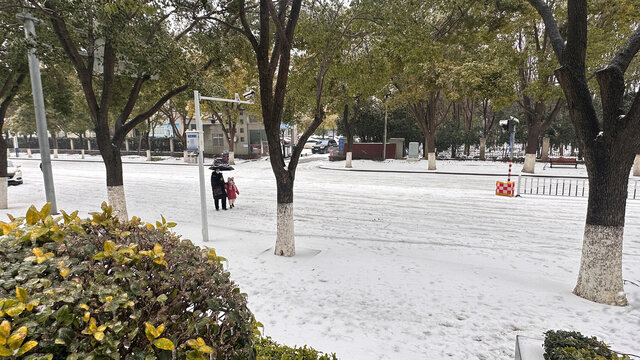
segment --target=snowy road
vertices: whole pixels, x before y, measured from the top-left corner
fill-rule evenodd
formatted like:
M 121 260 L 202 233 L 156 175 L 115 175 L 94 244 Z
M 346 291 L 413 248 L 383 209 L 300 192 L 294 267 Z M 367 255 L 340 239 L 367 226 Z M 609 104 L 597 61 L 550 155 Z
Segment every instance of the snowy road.
M 296 178 L 294 210 L 298 256 L 291 258 L 274 257 L 269 250 L 275 242 L 275 182 L 268 160 L 239 163 L 234 171 L 223 174 L 234 176 L 240 193 L 234 210 L 216 212 L 209 203 L 210 244 L 223 256 L 228 257 L 232 277 L 249 296 L 249 306 L 265 327 L 265 332 L 281 343 L 312 346 L 320 350 L 336 352 L 340 359 L 512 359 L 516 333 L 540 338 L 547 329 L 571 329 L 602 338 L 618 350 L 640 354 L 640 287 L 625 285 L 631 305 L 622 309 L 592 303 L 570 294 L 577 276 L 587 199 L 539 196 L 504 198 L 493 195 L 497 177 L 394 173 L 349 172 L 322 169 L 318 166 L 340 167 L 343 163 L 330 163 L 318 155 L 301 162 Z M 129 213 L 150 222 L 162 216 L 179 224 L 175 231 L 199 243 L 200 223 L 197 167 L 184 165 L 175 160 L 157 164 L 124 164 L 124 174 Z M 100 162 L 55 161 L 53 168 L 59 210 L 95 211 L 106 198 L 104 167 Z M 44 193 L 40 171 L 36 160 L 14 159 L 21 164 L 26 184 L 9 188 L 9 207 L 0 213 L 24 214 L 30 204 L 43 205 Z M 623 264 L 624 279 L 640 281 L 640 200 L 628 201 Z M 505 164 L 485 163 L 440 163 L 439 170 L 494 173 L 504 171 Z M 355 168 L 407 169 L 405 162 L 356 162 Z M 576 175 L 585 171 L 572 169 L 563 171 Z M 422 161 L 412 167 L 427 166 Z

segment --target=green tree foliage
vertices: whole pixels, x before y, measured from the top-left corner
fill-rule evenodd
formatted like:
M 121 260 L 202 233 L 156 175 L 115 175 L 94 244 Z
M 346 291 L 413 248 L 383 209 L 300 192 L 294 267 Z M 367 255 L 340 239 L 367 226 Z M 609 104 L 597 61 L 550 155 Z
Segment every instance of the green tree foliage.
M 110 2 L 85 2 L 81 4 L 68 0 L 55 0 L 49 1 L 29 0 L 30 6 L 37 10 L 36 14 L 48 20 L 46 28 L 42 29 L 42 41 L 48 41 L 48 34 L 54 34 L 56 41 L 46 44 L 59 50 L 58 57 L 52 56 L 47 60 L 51 62 L 67 61 L 74 69 L 85 99 L 87 108 L 106 168 L 107 187 L 123 186 L 120 146 L 129 132 L 156 113 L 170 98 L 198 84 L 202 73 L 213 65 L 220 64 L 228 53 L 221 50 L 229 47 L 229 36 L 223 36 L 214 28 L 202 26 L 208 16 L 217 11 L 210 4 L 199 1 L 165 1 L 161 2 L 137 0 Z M 122 199 L 113 203 L 120 207 L 116 210 L 126 216 L 126 203 Z

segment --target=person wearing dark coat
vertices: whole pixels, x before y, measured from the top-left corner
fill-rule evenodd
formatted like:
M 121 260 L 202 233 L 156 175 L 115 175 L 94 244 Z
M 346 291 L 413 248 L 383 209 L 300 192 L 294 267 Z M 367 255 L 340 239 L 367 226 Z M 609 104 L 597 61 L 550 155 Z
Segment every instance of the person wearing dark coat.
M 227 211 L 226 199 L 227 197 L 225 189 L 225 182 L 222 174 L 219 169 L 215 169 L 211 176 L 211 182 L 212 190 L 214 198 L 214 202 L 216 210 L 219 210 L 219 202 L 221 199 L 222 205 L 222 209 Z

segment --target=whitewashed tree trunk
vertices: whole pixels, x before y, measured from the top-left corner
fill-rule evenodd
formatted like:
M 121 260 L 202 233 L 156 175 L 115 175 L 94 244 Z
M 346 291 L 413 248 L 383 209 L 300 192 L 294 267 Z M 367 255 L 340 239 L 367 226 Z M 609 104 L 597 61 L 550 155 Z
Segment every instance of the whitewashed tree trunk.
M 640 176 L 640 154 L 637 154 L 635 157 L 633 167 L 633 176 Z
M 151 161 L 152 157 L 151 159 L 151 152 L 150 150 L 146 150 L 146 161 Z
M 428 155 L 428 170 L 436 170 L 436 156 L 434 152 L 429 152 Z
M 7 149 L 7 158 L 10 158 L 11 154 L 11 151 L 8 147 Z
M 73 152 L 74 148 L 74 143 L 73 139 L 70 139 L 70 148 Z
M 521 172 L 533 174 L 535 170 L 536 156 L 536 154 L 525 154 L 525 159 L 524 164 Z
M 347 152 L 346 155 L 346 162 L 345 167 L 348 168 L 352 168 L 352 152 Z
M 87 141 L 87 150 L 90 151 L 91 151 L 91 142 L 89 141 Z
M 58 149 L 55 149 L 54 147 L 53 152 L 53 156 L 54 158 L 58 158 Z
M 32 152 L 30 148 L 27 148 L 27 152 L 28 158 L 32 158 Z
M 485 137 L 481 137 L 480 140 L 479 159 L 483 161 L 486 160 L 486 139 Z
M 0 209 L 7 209 L 8 207 L 8 177 L 0 177 Z
M 169 138 L 170 155 L 172 156 L 172 155 L 174 151 L 174 138 Z
M 294 221 L 293 220 L 293 203 L 277 203 L 277 236 L 274 254 L 280 256 L 293 257 L 295 254 Z
M 130 147 L 128 139 L 125 139 L 125 148 L 126 152 L 129 152 L 130 151 Z
M 623 226 L 608 226 L 585 224 L 580 270 L 576 287 L 573 292 L 579 296 L 598 303 L 625 306 L 627 302 L 622 279 L 622 264 Z
M 230 165 L 235 165 L 235 163 L 234 152 L 230 151 L 232 152 L 229 152 L 229 156 L 228 163 Z
M 81 151 L 81 159 L 84 159 L 85 157 L 85 151 L 83 148 Z
M 184 150 L 183 153 L 183 158 L 185 163 L 189 162 L 188 158 L 188 154 L 187 150 Z
M 108 202 L 111 207 L 112 205 L 114 215 L 118 217 L 122 221 L 128 221 L 128 216 L 124 188 L 123 184 L 119 186 L 107 186 L 108 198 Z
M 541 156 L 541 160 L 544 164 L 545 163 L 549 161 L 550 145 L 550 138 L 548 137 L 544 137 L 543 139 Z

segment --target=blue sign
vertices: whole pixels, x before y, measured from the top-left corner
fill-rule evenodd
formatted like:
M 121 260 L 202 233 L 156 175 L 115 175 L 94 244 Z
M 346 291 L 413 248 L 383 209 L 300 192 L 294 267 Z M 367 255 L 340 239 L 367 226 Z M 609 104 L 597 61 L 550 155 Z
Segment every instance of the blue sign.
M 339 139 L 339 151 L 344 151 L 344 138 L 342 137 L 340 138 Z
M 199 145 L 198 132 L 187 132 L 186 136 L 187 140 L 187 151 L 198 151 Z

